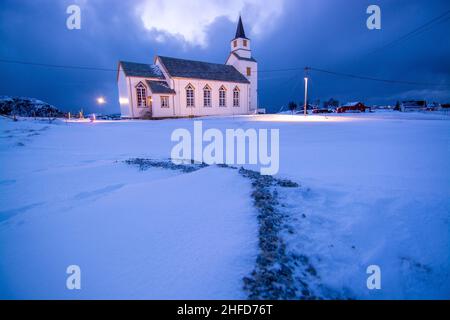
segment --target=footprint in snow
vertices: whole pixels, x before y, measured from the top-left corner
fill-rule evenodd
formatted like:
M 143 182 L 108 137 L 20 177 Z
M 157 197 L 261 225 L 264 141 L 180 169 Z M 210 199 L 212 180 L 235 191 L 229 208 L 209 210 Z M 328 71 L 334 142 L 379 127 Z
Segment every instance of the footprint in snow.
M 83 192 L 77 194 L 74 198 L 77 200 L 83 200 L 87 199 L 100 197 L 117 190 L 123 187 L 126 184 L 115 184 L 117 185 L 112 185 L 102 188 L 91 191 Z
M 13 179 L 9 179 L 11 180 L 0 180 L 0 186 L 6 186 L 14 184 L 17 181 Z
M 8 210 L 0 211 L 0 222 L 4 222 L 17 215 L 25 212 L 36 207 L 40 206 L 44 204 L 44 202 L 40 202 L 36 203 L 24 206 L 21 207 Z

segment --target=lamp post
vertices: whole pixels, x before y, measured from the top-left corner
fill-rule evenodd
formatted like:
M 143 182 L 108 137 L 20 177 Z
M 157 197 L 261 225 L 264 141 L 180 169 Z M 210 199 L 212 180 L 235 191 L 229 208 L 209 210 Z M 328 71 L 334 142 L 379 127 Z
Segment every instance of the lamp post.
M 106 99 L 102 96 L 101 96 L 96 99 L 97 104 L 101 106 L 102 105 L 106 103 Z M 93 115 L 89 118 L 91 118 L 91 122 L 95 122 L 96 120 L 96 116 L 95 114 L 91 114 Z
M 304 77 L 305 85 L 305 89 L 304 106 L 304 116 L 308 115 L 307 114 L 307 101 L 308 85 L 308 77 Z

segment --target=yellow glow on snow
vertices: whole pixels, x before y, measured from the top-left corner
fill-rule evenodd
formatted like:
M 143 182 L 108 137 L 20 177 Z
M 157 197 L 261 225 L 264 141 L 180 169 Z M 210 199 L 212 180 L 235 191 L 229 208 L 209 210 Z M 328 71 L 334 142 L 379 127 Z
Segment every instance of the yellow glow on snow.
M 251 117 L 251 121 L 268 122 L 307 122 L 346 122 L 358 120 L 358 119 L 346 116 L 339 116 L 309 115 L 305 116 L 303 115 L 299 115 L 277 114 L 269 114 L 265 115 L 258 115 Z

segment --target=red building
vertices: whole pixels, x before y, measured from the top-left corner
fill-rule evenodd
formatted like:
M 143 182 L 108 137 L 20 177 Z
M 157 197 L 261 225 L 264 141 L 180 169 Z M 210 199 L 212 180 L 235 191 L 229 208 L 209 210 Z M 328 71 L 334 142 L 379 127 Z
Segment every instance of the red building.
M 339 107 L 336 109 L 337 113 L 352 112 L 366 112 L 366 110 L 370 109 L 370 108 L 366 106 L 361 102 L 351 102 L 353 103 L 348 103 L 344 105 Z

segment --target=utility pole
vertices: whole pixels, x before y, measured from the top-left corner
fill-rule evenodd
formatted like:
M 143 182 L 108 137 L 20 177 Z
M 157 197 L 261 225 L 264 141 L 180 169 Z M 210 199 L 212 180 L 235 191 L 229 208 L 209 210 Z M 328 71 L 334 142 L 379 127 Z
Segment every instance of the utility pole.
M 307 104 L 308 86 L 308 72 L 309 68 L 307 67 L 305 67 L 305 75 L 304 79 L 305 83 L 305 89 L 304 106 L 304 116 L 308 115 L 307 114 Z

